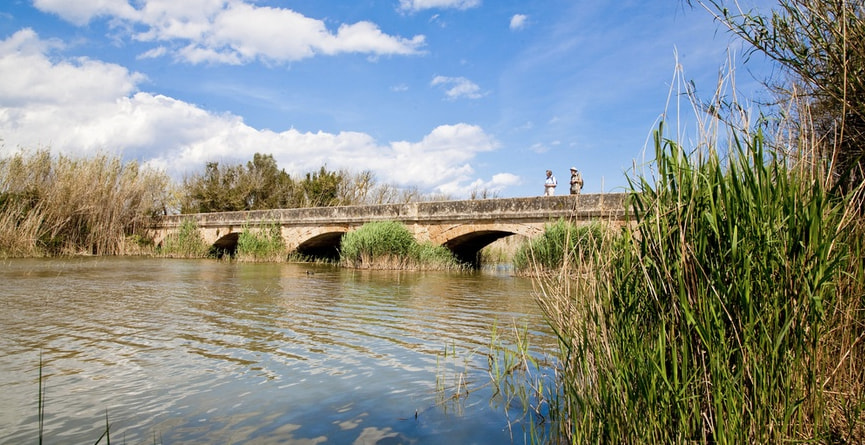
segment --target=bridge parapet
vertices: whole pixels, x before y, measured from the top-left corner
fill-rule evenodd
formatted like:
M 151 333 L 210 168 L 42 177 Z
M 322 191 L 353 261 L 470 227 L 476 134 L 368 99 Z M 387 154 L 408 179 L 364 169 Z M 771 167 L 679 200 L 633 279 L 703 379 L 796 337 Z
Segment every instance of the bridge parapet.
M 395 204 L 300 208 L 170 215 L 164 216 L 152 224 L 153 228 L 177 228 L 185 220 L 194 219 L 199 227 L 222 226 L 239 226 L 247 224 L 276 223 L 282 225 L 309 225 L 318 223 L 335 224 L 353 224 L 362 222 L 394 220 L 406 222 L 418 222 L 448 220 L 468 220 L 509 218 L 553 219 L 574 217 L 578 219 L 605 218 L 622 219 L 625 208 L 625 194 L 590 194 L 586 195 L 518 198 L 504 198 L 477 200 L 439 201 Z

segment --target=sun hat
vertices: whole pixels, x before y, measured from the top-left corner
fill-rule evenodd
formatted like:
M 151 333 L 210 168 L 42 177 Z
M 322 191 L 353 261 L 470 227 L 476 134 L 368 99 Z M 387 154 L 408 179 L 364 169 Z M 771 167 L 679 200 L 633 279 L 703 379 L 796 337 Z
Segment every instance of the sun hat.
M 571 171 L 575 171 L 578 169 L 575 167 L 571 167 L 570 169 Z

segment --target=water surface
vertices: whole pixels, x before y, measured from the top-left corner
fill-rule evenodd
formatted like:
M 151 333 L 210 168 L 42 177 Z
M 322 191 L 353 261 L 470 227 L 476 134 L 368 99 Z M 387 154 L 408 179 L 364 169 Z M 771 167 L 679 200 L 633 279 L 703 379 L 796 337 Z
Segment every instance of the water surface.
M 531 296 L 531 282 L 502 273 L 460 273 L 361 271 L 301 264 L 252 264 L 215 261 L 112 257 L 106 258 L 5 260 L 0 271 L 0 443 L 35 443 L 38 439 L 37 404 L 40 354 L 45 392 L 44 436 L 46 443 L 94 443 L 104 429 L 107 414 L 112 440 L 119 443 L 296 444 L 331 443 L 523 443 L 522 427 L 507 421 L 518 417 L 522 407 L 511 406 L 508 413 L 485 383 L 492 325 L 506 331 L 515 324 L 527 328 L 536 347 L 550 346 L 552 339 Z M 470 394 L 452 398 L 464 380 L 469 382 Z

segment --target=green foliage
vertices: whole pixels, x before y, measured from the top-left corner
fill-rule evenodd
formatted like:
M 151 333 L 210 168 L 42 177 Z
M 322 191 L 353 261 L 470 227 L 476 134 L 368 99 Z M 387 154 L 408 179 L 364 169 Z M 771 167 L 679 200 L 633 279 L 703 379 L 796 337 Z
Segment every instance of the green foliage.
M 559 270 L 568 258 L 575 258 L 578 260 L 571 262 L 571 266 L 579 267 L 589 261 L 602 248 L 605 241 L 608 237 L 607 228 L 599 222 L 579 226 L 561 219 L 553 223 L 546 225 L 544 233 L 536 238 L 527 240 L 515 251 L 513 260 L 515 271 L 525 273 L 538 267 L 545 270 Z
M 356 267 L 364 262 L 379 257 L 389 256 L 406 257 L 416 242 L 412 234 L 402 223 L 390 221 L 368 222 L 355 231 L 346 233 L 341 240 L 340 251 L 341 261 Z
M 347 192 L 349 179 L 344 172 L 328 172 L 324 166 L 317 172 L 307 173 L 301 181 L 294 180 L 283 170 L 279 169 L 273 156 L 256 153 L 246 165 L 222 166 L 217 162 L 207 162 L 203 175 L 194 175 L 185 179 L 181 209 L 181 213 L 197 213 L 307 207 L 332 206 L 349 204 L 344 198 Z M 369 183 L 363 183 L 358 186 L 368 187 Z
M 321 207 L 342 205 L 339 194 L 340 186 L 344 181 L 343 174 L 338 172 L 328 172 L 323 165 L 318 172 L 307 173 L 303 181 L 299 182 L 299 189 L 302 196 L 301 207 Z
M 340 255 L 340 262 L 348 267 L 363 268 L 418 269 L 458 269 L 462 267 L 447 248 L 426 243 L 418 243 L 405 225 L 399 222 L 387 221 L 366 223 L 357 230 L 345 234 L 341 240 Z
M 553 409 L 563 441 L 578 443 L 772 443 L 844 436 L 830 419 L 827 399 L 834 393 L 826 387 L 848 356 L 861 356 L 863 347 L 855 345 L 863 324 L 863 284 L 848 282 L 849 275 L 862 276 L 862 257 L 850 257 L 850 247 L 861 245 L 861 230 L 849 225 L 846 200 L 833 199 L 823 183 L 790 168 L 781 156 L 764 150 L 763 136 L 757 131 L 746 140 L 736 138 L 725 161 L 712 148 L 689 156 L 676 143 L 662 139 L 656 134 L 656 182 L 641 176 L 631 181 L 633 222 L 621 239 L 594 258 L 591 275 L 573 280 L 560 276 L 547 279 L 538 299 L 562 343 L 562 369 Z M 852 388 L 861 392 L 862 372 L 854 371 Z M 845 420 L 854 424 L 862 421 L 861 410 Z M 863 406 L 861 393 L 848 404 Z
M 251 210 L 292 207 L 295 203 L 295 184 L 284 170 L 279 170 L 273 156 L 256 153 L 246 165 L 225 166 L 221 167 L 218 162 L 207 162 L 204 175 L 194 175 L 184 180 L 184 195 L 181 209 L 181 213 L 198 213 L 228 211 Z
M 779 0 L 777 8 L 762 14 L 753 10 L 745 12 L 720 0 L 698 1 L 711 11 L 738 36 L 751 45 L 752 51 L 762 53 L 778 63 L 788 74 L 772 89 L 781 94 L 782 99 L 797 102 L 792 111 L 799 116 L 792 133 L 803 135 L 800 157 L 816 156 L 832 160 L 832 169 L 839 186 L 846 191 L 854 190 L 865 178 L 865 89 L 865 9 L 861 1 L 837 0 Z M 804 104 L 798 100 L 804 95 Z
M 164 240 L 163 244 L 158 250 L 158 254 L 162 256 L 186 258 L 201 258 L 209 256 L 211 248 L 204 240 L 194 219 L 186 219 L 181 224 L 178 231 L 174 234 L 170 235 Z
M 247 226 L 244 227 L 238 238 L 236 258 L 241 261 L 283 261 L 287 256 L 286 246 L 281 234 L 280 225 L 275 224 L 263 225 L 254 230 Z

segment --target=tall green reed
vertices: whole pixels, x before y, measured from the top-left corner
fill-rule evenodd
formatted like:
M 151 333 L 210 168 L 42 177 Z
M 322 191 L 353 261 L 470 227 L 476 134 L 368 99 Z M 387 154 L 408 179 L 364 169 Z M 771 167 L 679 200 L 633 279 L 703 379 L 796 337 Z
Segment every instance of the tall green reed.
M 284 240 L 282 236 L 280 226 L 274 222 L 270 224 L 262 224 L 254 229 L 246 225 L 238 237 L 236 256 L 237 260 L 257 262 L 255 261 L 276 262 L 285 261 L 288 255 Z
M 404 224 L 392 221 L 368 222 L 356 230 L 346 233 L 341 240 L 340 249 L 340 263 L 346 267 L 376 269 L 444 270 L 459 270 L 465 268 L 446 247 L 434 245 L 430 243 L 419 243 Z
M 514 251 L 513 260 L 515 271 L 522 274 L 534 273 L 539 268 L 548 271 L 555 271 L 560 269 L 567 258 L 572 258 L 573 252 L 579 252 L 584 255 L 591 255 L 601 249 L 605 238 L 603 235 L 610 227 L 599 221 L 595 221 L 585 225 L 577 225 L 562 218 L 546 225 L 543 233 L 538 237 L 526 240 Z
M 193 258 L 203 258 L 209 256 L 211 248 L 205 241 L 195 220 L 193 219 L 185 219 L 181 224 L 178 231 L 168 236 L 157 250 L 157 255 L 168 257 Z
M 620 237 L 610 241 L 604 255 L 592 255 L 592 276 L 576 276 L 565 272 L 539 280 L 538 300 L 560 340 L 562 366 L 556 405 L 558 438 L 571 443 L 774 443 L 805 438 L 827 439 L 839 433 L 826 419 L 825 365 L 839 359 L 823 353 L 837 325 L 837 310 L 861 303 L 861 293 L 850 295 L 851 288 L 842 286 L 850 270 L 861 272 L 861 257 L 851 257 L 849 246 L 859 244 L 851 231 L 849 200 L 831 196 L 825 183 L 791 168 L 786 159 L 766 149 L 761 132 L 733 133 L 725 158 L 712 146 L 690 154 L 675 142 L 663 138 L 660 128 L 655 137 L 656 176 L 631 179 L 630 224 Z M 842 353 L 856 352 L 849 344 Z M 863 314 L 854 314 L 860 327 Z

